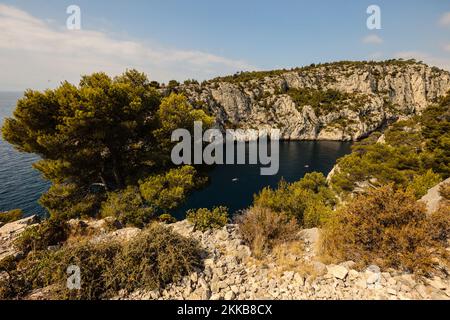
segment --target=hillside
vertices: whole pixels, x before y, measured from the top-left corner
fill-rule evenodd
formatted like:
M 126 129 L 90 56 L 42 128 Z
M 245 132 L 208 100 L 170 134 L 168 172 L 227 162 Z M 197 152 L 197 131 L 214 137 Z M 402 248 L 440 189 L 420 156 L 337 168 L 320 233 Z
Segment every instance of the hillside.
M 173 89 L 185 94 L 193 104 L 209 111 L 216 117 L 216 125 L 221 128 L 264 129 L 280 128 L 283 139 L 298 140 L 356 140 L 399 118 L 419 113 L 438 98 L 450 90 L 450 73 L 414 60 L 390 60 L 381 62 L 352 62 L 348 61 L 322 64 L 288 70 L 281 70 L 257 72 L 244 72 L 199 83 L 188 81 Z M 249 139 L 243 135 L 242 139 Z

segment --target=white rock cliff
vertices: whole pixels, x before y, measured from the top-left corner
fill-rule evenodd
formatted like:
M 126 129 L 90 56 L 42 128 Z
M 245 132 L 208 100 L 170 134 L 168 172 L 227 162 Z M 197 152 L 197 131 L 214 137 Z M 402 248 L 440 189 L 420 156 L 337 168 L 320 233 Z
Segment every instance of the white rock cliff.
M 287 71 L 278 71 L 265 77 L 261 76 L 240 80 L 238 76 L 235 81 L 232 77 L 214 79 L 201 84 L 193 83 L 182 85 L 176 88 L 178 92 L 183 92 L 195 106 L 204 108 L 216 117 L 216 126 L 222 129 L 229 128 L 268 130 L 281 129 L 281 139 L 292 140 L 356 140 L 401 117 L 409 116 L 419 113 L 430 104 L 450 90 L 450 73 L 418 62 L 385 61 L 376 63 L 346 62 L 327 64 Z M 340 103 L 337 108 L 320 115 L 309 105 L 297 106 L 287 90 L 305 88 L 320 90 L 337 90 L 351 95 L 352 99 Z M 244 136 L 240 135 L 238 140 L 254 140 L 254 135 Z

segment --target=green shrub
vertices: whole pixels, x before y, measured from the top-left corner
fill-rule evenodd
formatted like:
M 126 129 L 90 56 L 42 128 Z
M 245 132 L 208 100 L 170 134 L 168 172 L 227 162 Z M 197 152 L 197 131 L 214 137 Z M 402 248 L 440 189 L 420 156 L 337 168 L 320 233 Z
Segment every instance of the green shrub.
M 192 209 L 187 212 L 187 220 L 193 224 L 194 224 L 194 229 L 204 231 L 211 229 L 219 228 L 224 227 L 228 220 L 228 208 L 219 206 L 221 207 L 216 207 L 211 210 L 205 208 L 201 208 L 197 210 L 192 210 Z
M 303 221 L 303 228 L 312 228 L 324 225 L 332 215 L 334 211 L 330 207 L 326 205 L 321 201 L 312 200 L 307 203 L 306 208 L 304 212 Z
M 271 77 L 280 75 L 289 72 L 295 72 L 314 75 L 319 71 L 328 71 L 328 69 L 341 70 L 354 69 L 358 68 L 367 71 L 371 71 L 374 66 L 383 66 L 381 67 L 389 66 L 404 67 L 410 65 L 419 65 L 422 63 L 411 59 L 406 60 L 398 59 L 391 59 L 383 61 L 343 61 L 331 62 L 316 64 L 311 64 L 307 66 L 294 68 L 290 69 L 291 70 L 284 69 L 265 71 L 258 71 L 238 72 L 230 76 L 218 77 L 208 81 L 212 83 L 219 82 L 227 82 L 239 84 L 239 83 L 254 80 L 262 79 L 266 77 Z M 351 70 L 349 74 L 354 74 Z
M 151 176 L 140 182 L 139 188 L 142 195 L 146 202 L 158 212 L 162 212 L 171 210 L 179 206 L 185 199 L 188 193 L 197 187 L 196 176 L 196 170 L 191 166 L 183 166 L 183 167 L 172 169 L 162 174 Z
M 406 190 L 412 193 L 418 199 L 425 195 L 429 189 L 436 185 L 441 181 L 441 177 L 439 174 L 435 174 L 432 170 L 428 170 L 422 175 L 415 175 L 411 183 L 408 185 Z
M 252 207 L 243 214 L 235 218 L 237 223 L 239 226 L 239 231 L 246 244 L 248 244 L 252 251 L 252 253 L 256 258 L 260 258 L 271 252 L 276 245 L 288 242 L 297 239 L 297 235 L 299 230 L 298 224 L 295 218 L 290 217 L 283 213 L 275 212 L 267 208 L 259 207 Z
M 29 227 L 16 239 L 14 244 L 17 249 L 26 253 L 31 252 L 29 251 L 46 250 L 50 246 L 58 245 L 67 240 L 69 233 L 69 227 L 64 220 L 57 218 L 50 218 L 38 225 Z
M 302 88 L 300 89 L 288 89 L 287 94 L 291 96 L 291 97 L 298 107 L 302 107 L 306 105 L 310 105 L 315 111 L 319 115 L 328 113 L 336 110 L 339 105 L 342 105 L 346 100 L 350 99 L 350 95 L 346 93 L 335 90 L 328 89 L 324 91 L 316 89 L 308 88 Z
M 376 144 L 363 145 L 361 144 L 352 148 L 352 153 L 339 159 L 337 163 L 339 171 L 334 174 L 331 179 L 331 184 L 332 188 L 342 195 L 346 195 L 354 190 L 360 182 L 373 181 L 378 186 L 393 182 L 397 188 L 404 188 L 410 183 L 411 179 L 414 175 L 422 172 L 419 158 L 417 154 L 411 152 L 408 147 L 396 148 L 386 144 Z
M 15 221 L 20 219 L 23 217 L 23 213 L 22 210 L 18 209 L 14 209 L 6 212 L 0 212 L 0 225 Z
M 33 251 L 23 260 L 19 262 L 14 270 L 8 270 L 8 277 L 0 279 L 0 299 L 14 299 L 23 297 L 32 290 L 47 287 L 52 299 L 105 299 L 113 297 L 122 289 L 130 292 L 139 289 L 152 290 L 162 288 L 167 284 L 178 280 L 192 271 L 202 267 L 202 259 L 203 253 L 195 241 L 185 238 L 158 224 L 153 224 L 127 243 L 109 242 L 92 243 L 85 241 L 66 246 L 56 251 Z M 66 268 L 71 265 L 80 266 L 81 282 L 81 290 L 69 290 L 66 285 L 67 277 Z
M 254 198 L 254 206 L 258 207 L 267 208 L 275 212 L 286 214 L 287 216 L 295 218 L 297 222 L 301 225 L 309 227 L 315 227 L 320 225 L 324 221 L 325 217 L 336 203 L 336 199 L 334 194 L 327 186 L 325 177 L 320 173 L 313 172 L 307 174 L 300 180 L 293 183 L 288 183 L 284 180 L 280 181 L 277 189 L 265 188 L 258 194 Z M 304 216 L 307 211 L 307 217 Z M 321 211 L 315 212 L 316 209 Z
M 138 187 L 130 186 L 125 189 L 117 192 L 109 193 L 106 201 L 102 203 L 101 209 L 100 213 L 102 217 L 106 217 L 110 216 L 116 218 L 122 225 L 131 225 L 139 227 L 143 227 L 154 215 L 154 209 L 147 206 L 142 197 Z
M 332 258 L 334 262 L 353 260 L 361 267 L 374 264 L 386 269 L 390 267 L 421 274 L 427 274 L 432 273 L 435 262 L 435 257 L 445 256 L 445 249 L 442 243 L 435 240 L 443 229 L 436 225 L 439 230 L 430 231 L 430 225 L 439 220 L 441 226 L 448 228 L 448 221 L 450 216 L 446 215 L 446 220 L 442 220 L 442 216 L 434 218 L 427 217 L 424 205 L 417 202 L 414 196 L 409 193 L 395 190 L 391 184 L 377 189 L 371 190 L 365 195 L 358 196 L 335 214 L 326 225 L 322 235 L 322 248 L 324 255 Z
M 426 187 L 430 187 L 434 182 L 438 181 L 438 176 L 444 179 L 450 176 L 450 109 L 449 97 L 443 98 L 438 104 L 429 106 L 422 114 L 405 121 L 400 121 L 394 124 L 385 131 L 385 144 L 378 143 L 371 137 L 355 144 L 352 148 L 352 153 L 338 160 L 339 171 L 334 174 L 330 183 L 333 189 L 339 193 L 341 197 L 345 197 L 355 189 L 360 182 L 373 181 L 376 187 L 394 182 L 395 188 L 403 189 L 408 188 L 418 197 L 424 193 Z
M 74 184 L 53 183 L 47 192 L 43 194 L 39 200 L 39 203 L 49 211 L 50 216 L 67 220 L 74 218 L 91 217 L 95 217 L 97 214 L 100 207 L 101 203 L 105 198 L 103 193 L 91 193 L 89 188 L 82 188 Z M 36 166 L 40 163 L 34 165 Z
M 171 215 L 167 213 L 163 214 L 158 217 L 158 221 L 164 223 L 169 224 L 177 222 L 177 219 Z

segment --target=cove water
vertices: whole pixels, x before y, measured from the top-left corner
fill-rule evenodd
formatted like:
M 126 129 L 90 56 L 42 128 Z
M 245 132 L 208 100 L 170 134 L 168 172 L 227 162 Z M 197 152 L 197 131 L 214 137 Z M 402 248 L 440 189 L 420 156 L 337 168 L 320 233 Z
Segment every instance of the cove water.
M 331 170 L 337 159 L 350 152 L 351 143 L 328 141 L 280 141 L 279 154 L 279 170 L 277 174 L 272 176 L 261 176 L 259 165 L 217 165 L 210 172 L 210 182 L 206 187 L 191 194 L 185 203 L 174 214 L 179 218 L 183 218 L 187 209 L 194 208 L 210 208 L 221 205 L 228 207 L 231 213 L 251 205 L 254 194 L 267 186 L 276 187 L 281 177 L 290 182 L 298 180 L 308 172 L 317 171 L 326 174 Z M 32 168 L 32 163 L 40 159 L 37 156 L 18 152 L 9 144 L 0 137 L 0 212 L 18 208 L 22 209 L 26 215 L 37 214 L 42 216 L 46 215 L 46 211 L 38 204 L 37 199 L 51 186 L 48 182 L 42 179 L 39 172 Z M 16 104 L 17 99 L 21 97 L 21 93 L 0 92 L 0 124 L 3 124 L 4 118 L 11 116 Z
M 279 170 L 276 175 L 268 176 L 260 175 L 260 165 L 241 164 L 227 165 L 217 165 L 210 173 L 210 182 L 206 187 L 191 194 L 184 205 L 177 210 L 175 216 L 182 219 L 189 208 L 209 208 L 222 205 L 229 208 L 230 213 L 249 207 L 252 203 L 254 195 L 267 186 L 275 188 L 281 179 L 290 182 L 298 181 L 307 173 L 315 171 L 321 172 L 326 176 L 332 169 L 337 159 L 351 152 L 351 143 L 347 142 L 325 141 L 279 141 Z M 246 156 L 248 160 L 248 143 Z

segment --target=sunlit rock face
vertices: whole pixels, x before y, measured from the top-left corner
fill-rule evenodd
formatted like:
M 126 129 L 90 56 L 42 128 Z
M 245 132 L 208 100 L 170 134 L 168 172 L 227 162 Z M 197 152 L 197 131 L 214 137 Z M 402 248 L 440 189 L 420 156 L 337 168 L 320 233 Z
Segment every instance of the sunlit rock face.
M 356 140 L 367 135 L 389 123 L 418 113 L 450 90 L 450 73 L 421 63 L 413 62 L 386 61 L 377 63 L 347 62 L 328 64 L 288 71 L 278 71 L 268 76 L 260 75 L 246 79 L 220 78 L 198 84 L 180 85 L 176 90 L 185 94 L 194 105 L 207 110 L 216 117 L 216 126 L 221 129 L 250 129 L 267 130 L 280 129 L 282 139 L 293 140 Z M 342 101 L 337 101 L 331 110 L 325 106 L 320 110 L 306 103 L 299 104 L 294 101 L 291 91 L 309 89 L 322 92 L 329 90 L 339 91 L 348 97 Z M 256 135 L 241 136 L 238 140 L 254 140 Z

